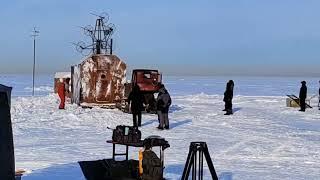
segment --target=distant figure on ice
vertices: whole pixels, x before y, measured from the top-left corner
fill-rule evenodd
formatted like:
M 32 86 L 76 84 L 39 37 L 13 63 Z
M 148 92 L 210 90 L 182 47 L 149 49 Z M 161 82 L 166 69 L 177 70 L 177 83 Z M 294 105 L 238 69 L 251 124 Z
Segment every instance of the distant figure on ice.
M 302 81 L 301 84 L 302 84 L 300 90 L 299 94 L 300 106 L 301 109 L 298 111 L 302 111 L 304 112 L 306 108 L 306 104 L 305 102 L 307 95 L 307 90 L 306 81 Z
M 223 101 L 225 102 L 225 108 L 226 109 L 222 110 L 227 112 L 223 115 L 229 115 L 233 114 L 232 108 L 232 104 L 233 94 L 234 84 L 233 80 L 229 80 L 229 81 L 226 86 L 226 89 L 224 93 L 224 97 Z
M 60 109 L 65 109 L 65 102 L 66 94 L 70 93 L 69 92 L 69 86 L 70 78 L 67 78 L 65 83 L 64 81 L 63 83 L 63 79 L 60 79 L 60 82 L 58 84 L 58 93 L 60 100 L 59 110 Z
M 159 93 L 157 99 L 157 111 L 159 123 L 159 125 L 157 128 L 162 130 L 163 128 L 168 129 L 169 129 L 169 120 L 168 116 L 169 108 L 171 104 L 171 99 L 170 95 L 166 89 L 165 88 L 163 84 L 162 84 L 159 90 Z
M 138 85 L 134 85 L 132 90 L 129 95 L 128 98 L 129 106 L 131 103 L 131 112 L 133 116 L 133 126 L 136 127 L 141 126 L 141 121 L 142 117 L 141 112 L 143 109 L 144 96 L 142 94 Z

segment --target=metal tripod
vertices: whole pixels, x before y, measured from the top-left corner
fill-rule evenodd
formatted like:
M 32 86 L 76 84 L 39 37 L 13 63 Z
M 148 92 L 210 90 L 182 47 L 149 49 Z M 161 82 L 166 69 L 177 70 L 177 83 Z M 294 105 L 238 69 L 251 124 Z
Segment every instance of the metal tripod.
M 211 159 L 207 146 L 206 142 L 191 142 L 190 145 L 189 152 L 181 180 L 188 180 L 190 172 L 192 165 L 192 180 L 196 180 L 197 176 L 197 168 L 198 170 L 198 178 L 199 180 L 203 180 L 203 154 L 205 157 L 208 165 L 212 178 L 212 180 L 218 180 L 218 178 Z M 199 155 L 199 159 L 197 159 L 197 155 Z

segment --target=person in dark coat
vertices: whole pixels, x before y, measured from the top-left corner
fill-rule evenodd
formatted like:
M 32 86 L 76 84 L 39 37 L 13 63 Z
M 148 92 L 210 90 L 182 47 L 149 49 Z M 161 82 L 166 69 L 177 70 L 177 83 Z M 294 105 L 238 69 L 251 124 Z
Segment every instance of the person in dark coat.
M 144 98 L 143 94 L 142 94 L 138 85 L 135 85 L 130 93 L 128 97 L 128 101 L 130 105 L 131 103 L 131 112 L 133 116 L 133 125 L 134 127 L 141 126 L 141 121 L 142 117 L 141 112 L 143 110 L 143 106 Z M 138 119 L 138 123 L 137 121 Z
M 156 153 L 152 151 L 151 147 L 152 147 L 151 142 L 149 142 L 144 145 L 143 159 L 142 162 L 143 173 L 142 176 L 142 180 L 162 180 L 162 167 L 160 158 L 157 157 Z
M 162 84 L 159 90 L 159 93 L 157 99 L 157 111 L 159 123 L 158 129 L 162 129 L 160 130 L 164 129 L 162 128 L 169 129 L 169 117 L 168 119 L 169 108 L 172 102 L 171 103 L 171 98 L 169 93 L 168 92 L 165 88 L 163 84 Z
M 305 102 L 307 95 L 307 90 L 306 81 L 302 81 L 301 84 L 302 84 L 300 89 L 299 96 L 300 106 L 300 110 L 298 111 L 302 111 L 304 112 L 306 108 L 306 104 Z
M 225 115 L 229 115 L 233 114 L 232 108 L 232 104 L 233 94 L 234 84 L 233 80 L 229 80 L 229 81 L 226 86 L 226 89 L 224 93 L 224 97 L 223 101 L 225 102 L 225 109 L 222 111 L 226 111 Z

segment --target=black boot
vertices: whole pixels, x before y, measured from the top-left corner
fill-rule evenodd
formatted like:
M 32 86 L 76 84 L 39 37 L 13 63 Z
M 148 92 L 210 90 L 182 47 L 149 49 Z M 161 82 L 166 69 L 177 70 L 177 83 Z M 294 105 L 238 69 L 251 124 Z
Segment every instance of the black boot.
M 227 112 L 223 115 L 232 115 L 233 114 L 232 110 L 227 110 Z

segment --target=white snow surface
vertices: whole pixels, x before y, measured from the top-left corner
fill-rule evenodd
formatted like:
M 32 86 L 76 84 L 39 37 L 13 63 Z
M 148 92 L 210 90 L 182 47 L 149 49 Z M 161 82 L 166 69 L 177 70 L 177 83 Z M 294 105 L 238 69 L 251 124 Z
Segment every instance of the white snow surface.
M 173 101 L 169 114 L 170 124 L 170 130 L 159 131 L 155 128 L 158 124 L 156 115 L 144 115 L 141 129 L 143 138 L 152 135 L 159 135 L 166 138 L 172 146 L 165 151 L 165 177 L 169 179 L 180 179 L 188 153 L 190 141 L 206 141 L 217 173 L 220 179 L 253 179 L 320 179 L 320 121 L 316 98 L 311 101 L 312 109 L 307 109 L 305 113 L 299 112 L 297 108 L 285 107 L 286 103 L 285 94 L 298 94 L 301 78 L 264 78 L 232 77 L 235 81 L 234 116 L 223 116 L 223 92 L 227 81 L 230 77 L 201 78 L 195 77 L 167 77 L 165 81 L 168 89 L 171 93 Z M 11 110 L 13 126 L 15 148 L 16 168 L 28 169 L 28 174 L 24 175 L 23 180 L 57 179 L 61 180 L 78 179 L 84 179 L 77 161 L 102 159 L 112 157 L 112 145 L 104 142 L 111 138 L 112 132 L 107 127 L 113 128 L 119 124 L 131 125 L 131 115 L 117 110 L 95 108 L 91 109 L 84 109 L 67 103 L 66 110 L 58 110 L 59 99 L 56 95 L 49 92 L 40 96 L 32 97 L 14 91 Z M 317 79 L 309 77 L 308 96 L 317 93 Z M 138 148 L 130 148 L 129 153 L 129 158 L 138 159 Z M 206 179 L 211 179 L 207 170 L 205 170 Z

